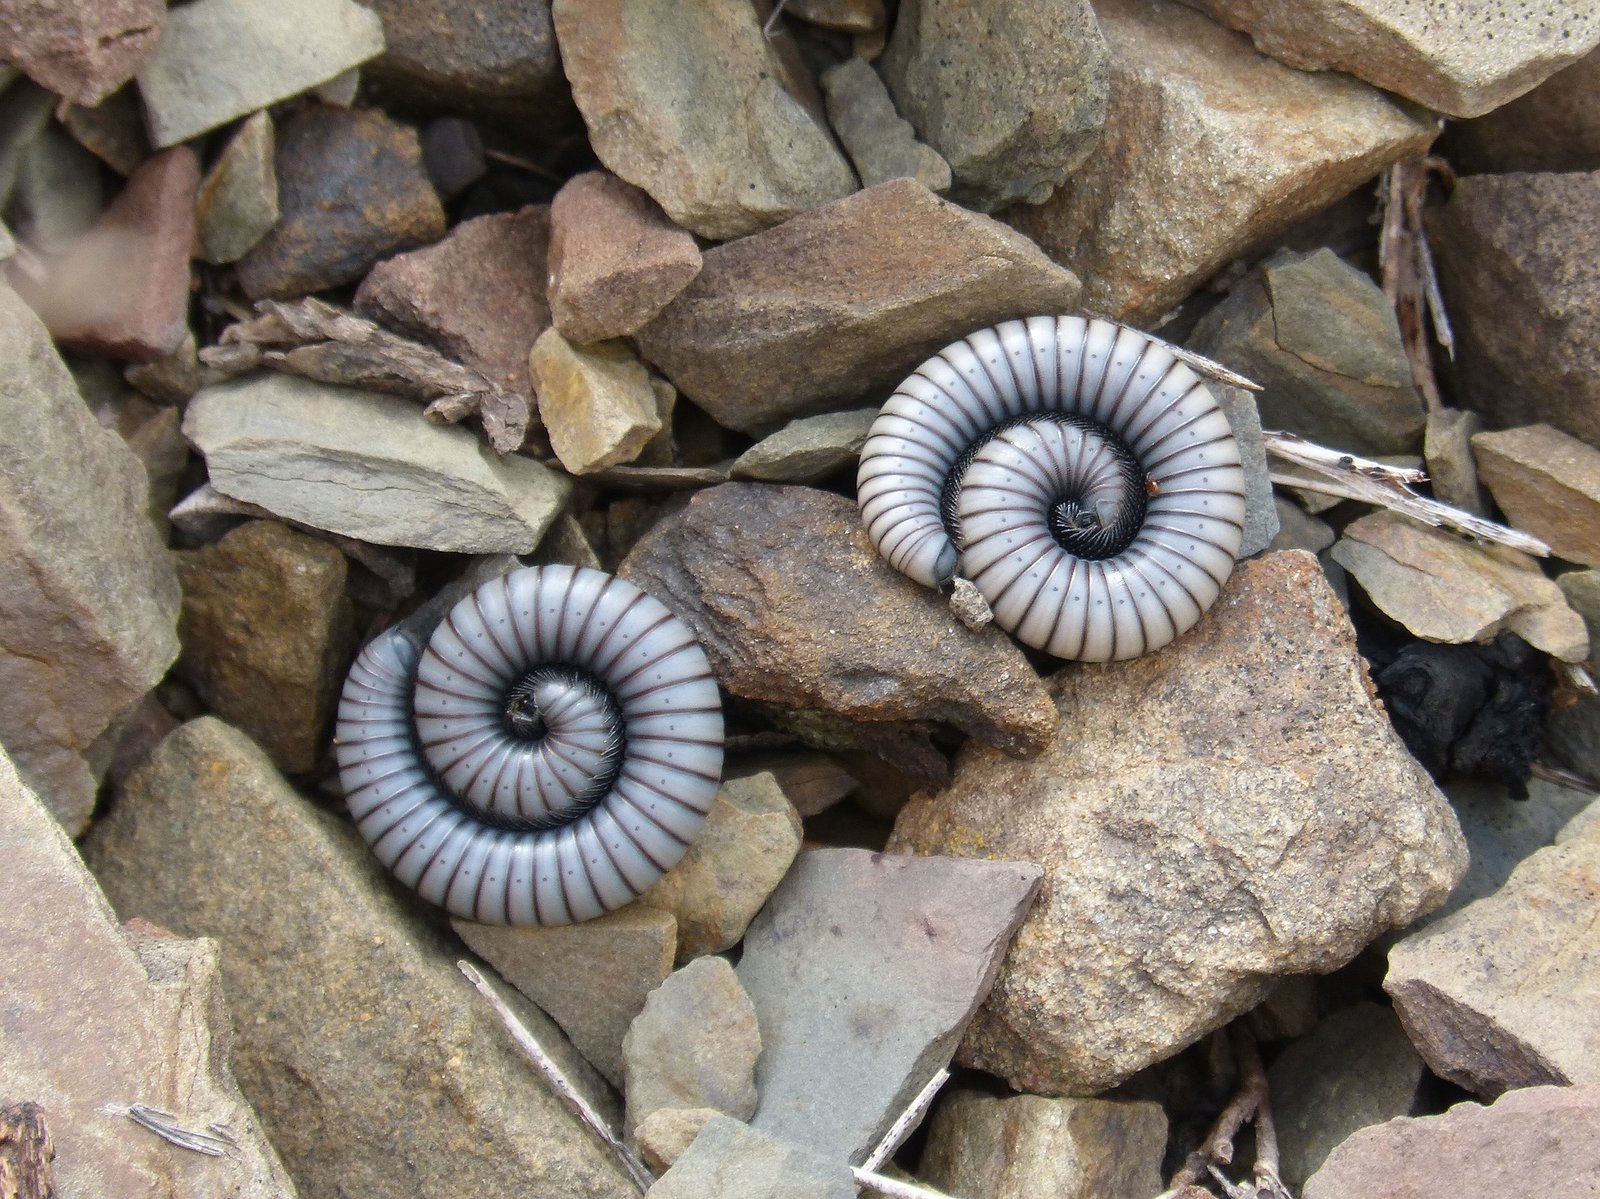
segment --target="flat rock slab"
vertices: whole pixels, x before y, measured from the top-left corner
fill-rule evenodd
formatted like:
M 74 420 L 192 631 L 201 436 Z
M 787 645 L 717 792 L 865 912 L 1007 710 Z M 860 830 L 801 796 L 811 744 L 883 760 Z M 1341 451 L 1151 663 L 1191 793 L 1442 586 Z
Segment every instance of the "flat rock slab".
M 1430 108 L 1457 117 L 1478 117 L 1517 97 L 1600 45 L 1600 16 L 1586 0 L 1539 0 L 1510 7 L 1486 2 L 1444 7 L 1426 4 L 1395 4 L 1388 0 L 1318 0 L 1288 8 L 1246 0 L 1185 0 L 1233 27 L 1249 33 L 1260 50 L 1292 66 L 1308 70 L 1343 71 Z
M 0 989 L 6 997 L 0 1040 L 7 1096 L 40 1103 L 56 1149 L 56 1178 L 62 1195 L 113 1195 L 130 1199 L 192 1199 L 223 1194 L 243 1199 L 293 1199 L 295 1189 L 233 1076 L 226 1049 L 232 1035 L 223 999 L 218 946 L 213 940 L 180 940 L 151 927 L 132 937 L 125 933 L 66 834 L 0 751 L 0 858 L 7 864 L 0 878 Z M 126 1118 L 130 1101 L 169 1111 L 184 1128 L 203 1129 L 213 1120 L 231 1126 L 237 1147 L 222 1158 L 175 1150 Z
M 751 1127 L 852 1165 L 861 1162 L 935 1072 L 946 1065 L 972 1013 L 988 992 L 1007 946 L 1039 888 L 1040 868 L 1025 861 L 987 861 L 886 855 L 853 849 L 807 849 L 747 933 L 737 975 L 755 1006 L 764 1045 L 756 1073 L 759 1102 Z
M 1501 1199 L 1508 1194 L 1532 1194 L 1544 1199 L 1585 1199 L 1593 1194 L 1594 1180 L 1600 1173 L 1600 1140 L 1594 1133 L 1600 1118 L 1600 1086 L 1539 1087 L 1511 1092 L 1489 1106 L 1461 1102 L 1439 1116 L 1395 1120 L 1360 1131 L 1335 1149 L 1321 1170 L 1306 1183 L 1303 1199 L 1344 1199 L 1348 1196 L 1381 1194 L 1399 1199 Z
M 460 951 L 416 915 L 414 901 L 394 884 L 345 819 L 327 815 L 287 785 L 256 745 L 215 718 L 202 718 L 170 734 L 127 784 L 110 816 L 97 823 L 86 852 L 118 911 L 148 917 L 188 935 L 213 935 L 223 944 L 223 977 L 235 1016 L 234 1067 L 302 1194 L 541 1193 L 612 1199 L 638 1195 L 622 1169 L 528 1065 L 495 1016 L 454 966 Z M 533 1007 L 513 997 L 516 1013 L 582 1089 L 600 1084 L 555 1027 Z
M 755 444 L 734 461 L 731 468 L 734 477 L 774 482 L 810 483 L 817 480 L 857 460 L 879 410 L 874 407 L 801 418 L 791 422 Z
M 146 515 L 147 485 L 144 467 L 119 437 L 96 422 L 37 316 L 7 287 L 0 286 L 0 449 L 0 551 L 8 567 L 0 573 L 0 692 L 27 700 L 0 705 L 0 738 L 20 769 L 73 836 L 82 832 L 93 808 L 102 753 L 86 758 L 108 726 L 160 680 L 179 651 L 176 629 L 180 598 L 178 581 L 164 544 Z
M 740 237 L 847 194 L 856 188 L 855 175 L 825 129 L 782 85 L 783 68 L 748 0 L 707 0 L 691 5 L 659 5 L 647 0 L 555 0 L 551 7 L 564 69 L 598 157 L 607 168 L 650 194 L 677 224 L 713 241 Z
M 1121 664 L 1067 666 L 1048 683 L 1062 719 L 1054 743 L 1037 759 L 1020 763 L 973 743 L 961 752 L 949 790 L 914 796 L 897 820 L 890 849 L 1035 860 L 1048 872 L 1041 900 L 1022 927 L 988 1001 L 970 1029 L 957 1058 L 1034 1093 L 1094 1095 L 1171 1054 L 1259 1003 L 1283 975 L 1335 970 L 1387 928 L 1402 926 L 1441 902 L 1466 869 L 1466 848 L 1448 803 L 1404 748 L 1372 694 L 1347 616 L 1311 555 L 1292 550 L 1241 563 L 1206 617 L 1188 634 L 1157 653 Z
M 713 1115 L 688 1147 L 649 1191 L 651 1199 L 812 1199 L 855 1199 L 860 1190 L 847 1164 L 746 1126 L 729 1116 Z
M 316 528 L 377 543 L 471 553 L 530 553 L 564 504 L 570 484 L 562 477 L 528 458 L 494 459 L 468 429 L 429 424 L 414 403 L 391 396 L 324 384 L 284 374 L 262 372 L 201 390 L 186 409 L 183 432 L 206 458 L 212 484 L 225 495 L 259 505 L 284 518 Z
M 1600 886 L 1600 826 L 1590 822 L 1558 844 L 1536 851 L 1517 867 L 1500 889 L 1401 941 L 1391 950 L 1389 972 L 1384 984 L 1416 1046 L 1435 1073 L 1488 1098 L 1509 1089 L 1539 1085 L 1600 1082 L 1600 930 L 1595 919 L 1595 897 Z
M 1037 247 L 1005 226 L 940 199 L 914 180 L 898 178 L 794 218 L 775 229 L 706 251 L 700 276 L 639 333 L 641 351 L 687 396 L 726 427 L 753 434 L 770 431 L 788 419 L 882 398 L 931 353 L 977 329 L 1019 316 L 1077 310 L 1080 289 L 1076 277 L 1051 263 Z
M 680 511 L 659 521 L 624 560 L 618 572 L 672 607 L 697 635 L 718 681 L 734 695 L 795 708 L 838 714 L 854 722 L 944 721 L 1014 752 L 1036 751 L 1048 741 L 1055 719 L 1043 686 L 1019 649 L 994 627 L 969 632 L 951 615 L 942 596 L 905 580 L 876 554 L 863 531 L 856 506 L 843 497 L 803 487 L 731 482 L 699 493 Z
M 1116 319 L 1140 323 L 1156 320 L 1232 259 L 1264 247 L 1293 224 L 1325 208 L 1392 162 L 1424 150 L 1434 137 L 1435 125 L 1348 76 L 1297 72 L 1254 51 L 1246 38 L 1171 0 L 1098 0 L 1095 11 L 1110 50 L 1111 102 L 1100 149 L 1043 206 L 1009 208 L 1003 216 L 1084 280 L 1084 306 Z
M 325 82 L 384 50 L 383 26 L 377 14 L 352 0 L 196 0 L 172 10 L 155 50 L 138 70 L 138 81 L 152 143 L 158 148 L 173 145 Z
M 6 0 L 0 7 L 0 60 L 16 66 L 47 89 L 78 105 L 95 106 L 121 87 L 156 48 L 167 16 L 165 0 L 107 0 L 89 5 L 41 3 L 36 0 Z
M 1483 482 L 1512 525 L 1545 540 L 1558 557 L 1589 566 L 1600 566 L 1600 450 L 1548 425 L 1536 425 L 1474 435 L 1471 443 Z

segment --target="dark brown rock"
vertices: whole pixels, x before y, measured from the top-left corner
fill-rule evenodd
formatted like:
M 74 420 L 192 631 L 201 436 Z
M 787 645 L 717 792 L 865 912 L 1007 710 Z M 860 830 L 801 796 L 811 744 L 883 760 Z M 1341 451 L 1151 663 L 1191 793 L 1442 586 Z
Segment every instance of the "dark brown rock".
M 3 0 L 0 4 L 0 61 L 14 64 L 40 84 L 76 104 L 95 105 L 126 83 L 157 44 L 167 12 L 164 0 L 97 0 L 93 4 L 74 0 Z
M 1600 51 L 1592 51 L 1577 62 L 1562 69 L 1529 92 L 1474 120 L 1449 122 L 1440 147 L 1454 168 L 1465 173 L 1498 173 L 1554 171 L 1592 171 L 1600 169 L 1600 106 L 1594 101 L 1600 93 Z
M 442 117 L 429 122 L 420 133 L 421 148 L 428 175 L 441 199 L 450 200 L 484 177 L 487 167 L 481 135 L 473 122 L 457 117 Z
M 394 123 L 377 110 L 336 108 L 312 103 L 278 129 L 277 158 L 281 215 L 276 227 L 238 264 L 239 282 L 250 297 L 292 297 L 359 279 L 376 261 L 390 254 L 437 240 L 445 232 L 445 218 L 437 196 L 422 168 L 420 146 L 414 129 Z

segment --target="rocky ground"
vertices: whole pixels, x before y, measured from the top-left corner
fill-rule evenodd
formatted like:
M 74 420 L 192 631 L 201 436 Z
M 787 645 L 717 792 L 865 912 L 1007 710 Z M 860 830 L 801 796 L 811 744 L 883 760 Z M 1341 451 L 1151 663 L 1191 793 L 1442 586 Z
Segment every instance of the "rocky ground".
M 859 1190 L 982 1198 L 1591 1194 L 1600 1163 L 1600 701 L 1590 675 L 1600 611 L 1600 18 L 1589 3 L 1402 5 L 1366 0 L 1271 6 L 1227 0 L 754 0 L 191 0 L 106 0 L 64 21 L 53 4 L 0 0 L 0 549 L 0 982 L 0 1196 L 107 1195 L 853 1196 Z M 333 705 L 356 648 L 437 594 L 526 561 L 605 567 L 662 598 L 700 637 L 727 706 L 728 764 L 703 837 L 638 903 L 572 927 L 510 930 L 448 919 L 392 882 L 343 815 L 330 753 Z M 1051 312 L 1106 315 L 1222 363 L 1260 390 L 1218 383 L 1250 480 L 1244 560 L 1201 625 L 1157 654 L 1113 665 L 1058 664 L 960 620 L 874 553 L 854 505 L 854 464 L 878 404 L 932 350 L 1000 319 Z

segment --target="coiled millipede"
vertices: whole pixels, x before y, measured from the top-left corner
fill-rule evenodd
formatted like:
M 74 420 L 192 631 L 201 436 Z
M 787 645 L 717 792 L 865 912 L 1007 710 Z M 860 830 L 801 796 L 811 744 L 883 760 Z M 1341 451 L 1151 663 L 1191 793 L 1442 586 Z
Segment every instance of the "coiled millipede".
M 677 862 L 701 829 L 720 780 L 724 730 L 719 693 L 702 650 L 686 626 L 657 600 L 625 581 L 586 567 L 551 566 L 520 569 L 484 584 L 453 607 L 424 644 L 396 627 L 367 644 L 350 670 L 339 705 L 335 749 L 342 787 L 357 828 L 386 867 L 423 897 L 464 919 L 493 924 L 557 925 L 593 918 L 631 901 Z
M 1061 658 L 1100 661 L 1125 659 L 1158 649 L 1192 627 L 1215 599 L 1231 571 L 1244 532 L 1244 474 L 1231 426 L 1206 386 L 1165 344 L 1137 331 L 1099 319 L 1043 316 L 1005 322 L 969 335 L 923 363 L 885 403 L 864 446 L 858 470 L 858 500 L 870 540 L 895 568 L 926 587 L 946 587 L 958 574 L 970 580 L 990 605 L 996 622 L 1026 644 Z

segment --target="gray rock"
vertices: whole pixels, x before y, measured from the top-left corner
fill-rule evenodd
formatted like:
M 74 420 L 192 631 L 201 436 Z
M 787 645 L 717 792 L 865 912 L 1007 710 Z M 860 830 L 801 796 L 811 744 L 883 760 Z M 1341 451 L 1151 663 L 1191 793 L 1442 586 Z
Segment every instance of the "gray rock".
M 720 957 L 702 957 L 671 974 L 648 997 L 622 1042 L 627 1108 L 623 1127 L 629 1134 L 652 1113 L 666 1108 L 708 1108 L 744 1121 L 756 1110 L 755 1068 L 763 1046 L 755 1009 L 729 963 Z
M 564 68 L 597 156 L 611 171 L 648 192 L 679 225 L 712 240 L 736 238 L 777 223 L 805 209 L 848 195 L 856 186 L 854 174 L 826 132 L 780 82 L 783 69 L 748 0 L 711 0 L 691 5 L 657 5 L 641 0 L 554 0 L 552 13 Z
M 1389 927 L 1403 926 L 1441 902 L 1466 869 L 1466 849 L 1448 804 L 1400 741 L 1375 700 L 1347 618 L 1311 556 L 1289 551 L 1240 563 L 1216 604 L 1194 630 L 1159 653 L 1127 662 L 1062 670 L 1049 681 L 1061 718 L 1056 740 L 1040 757 L 1019 763 L 971 742 L 957 758 L 954 784 L 939 795 L 918 794 L 900 814 L 889 848 L 1029 859 L 1045 865 L 1048 882 L 958 1054 L 958 1061 L 998 1074 L 1020 1090 L 1089 1095 L 1116 1084 L 1255 1006 L 1282 976 L 1335 970 Z
M 657 397 L 647 370 L 627 343 L 618 341 L 578 347 L 570 342 L 555 328 L 545 330 L 534 344 L 528 362 L 538 397 L 539 413 L 558 460 L 572 474 L 586 474 L 633 461 L 663 427 Z
M 324 384 L 276 372 L 265 372 L 203 389 L 188 405 L 183 432 L 206 457 L 212 484 L 225 495 L 263 506 L 279 516 L 332 532 L 379 543 L 467 553 L 531 552 L 568 497 L 568 482 L 527 457 L 494 460 L 467 429 L 426 423 L 416 405 L 400 398 Z
M 733 477 L 773 482 L 809 483 L 823 478 L 857 459 L 878 412 L 878 408 L 866 408 L 797 419 L 758 442 L 732 463 Z
M 1035 240 L 1054 259 L 1073 270 L 1085 285 L 1084 306 L 1121 321 L 1153 322 L 1229 262 L 1266 247 L 1300 220 L 1317 213 L 1394 161 L 1423 151 L 1435 135 L 1435 124 L 1345 75 L 1299 73 L 1254 52 L 1246 39 L 1171 0 L 1099 0 L 1094 9 L 1109 47 L 1112 98 L 1100 149 L 1042 206 L 1008 209 L 1003 218 Z
M 56 118 L 73 137 L 120 175 L 127 176 L 150 154 L 150 147 L 144 131 L 143 117 L 135 88 L 122 88 L 93 107 L 80 105 L 64 100 L 57 105 Z
M 1455 168 L 1466 173 L 1493 173 L 1559 171 L 1592 171 L 1600 168 L 1600 114 L 1592 100 L 1600 83 L 1600 51 L 1591 51 L 1576 63 L 1564 68 L 1524 95 L 1475 120 L 1449 122 L 1443 141 L 1443 152 Z
M 755 1006 L 764 1044 L 756 1075 L 760 1099 L 751 1127 L 849 1164 L 862 1160 L 933 1074 L 947 1064 L 966 1024 L 993 983 L 1001 958 L 1038 889 L 1041 871 L 1031 863 L 894 856 L 850 849 L 806 850 L 747 934 L 737 974 Z
M 7 216 L 16 238 L 37 252 L 48 256 L 63 252 L 95 223 L 103 208 L 100 162 L 59 127 L 52 125 L 43 129 L 22 154 L 11 199 L 7 206 Z
M 1589 566 L 1600 566 L 1600 450 L 1546 424 L 1477 434 L 1471 440 L 1480 476 L 1510 523 L 1546 541 L 1556 556 Z
M 864 188 L 893 178 L 912 177 L 934 192 L 948 191 L 952 180 L 950 165 L 932 148 L 918 141 L 912 125 L 900 117 L 880 76 L 865 59 L 853 57 L 822 72 L 819 82 L 825 96 L 829 121 L 851 159 Z
M 1556 708 L 1551 714 L 1547 729 L 1547 742 L 1555 759 L 1592 781 L 1600 782 L 1600 698 L 1579 694 L 1575 704 Z M 1558 577 L 1557 582 L 1570 606 L 1583 617 L 1589 636 L 1591 661 L 1600 646 L 1600 571 L 1570 571 Z
M 1314 554 L 1319 554 L 1333 545 L 1337 537 L 1331 526 L 1311 514 L 1291 500 L 1276 496 L 1274 502 L 1279 521 L 1279 531 L 1267 548 L 1274 550 L 1302 549 Z
M 708 1120 L 695 1140 L 649 1191 L 651 1199 L 854 1199 L 860 1191 L 848 1165 L 746 1126 L 726 1116 L 717 1115 Z
M 344 819 L 327 815 L 288 786 L 253 742 L 221 722 L 209 717 L 181 726 L 130 780 L 109 816 L 97 823 L 85 852 L 119 912 L 153 919 L 186 935 L 214 935 L 223 947 L 223 977 L 233 1011 L 235 1071 L 302 1194 L 556 1193 L 589 1199 L 633 1197 L 637 1192 L 615 1161 L 529 1066 L 494 1014 L 455 968 L 460 948 L 423 920 Z M 544 1016 L 512 992 L 506 1000 L 565 1072 L 604 1109 L 603 1084 Z
M 913 179 L 891 180 L 795 218 L 772 230 L 706 251 L 699 277 L 638 335 L 641 351 L 689 398 L 726 427 L 753 434 L 770 431 L 788 420 L 882 398 L 924 359 L 950 342 L 988 324 L 1020 316 L 1078 309 L 1077 278 L 1049 262 L 1034 245 L 1001 224 L 941 200 Z
M 1279 528 L 1256 393 L 1229 385 L 1212 383 L 1210 387 L 1227 417 L 1239 449 L 1245 476 L 1245 525 L 1237 557 L 1246 558 L 1259 553 L 1271 544 Z
M 196 0 L 171 11 L 157 47 L 139 69 L 137 77 L 152 143 L 158 148 L 174 145 L 331 79 L 384 50 L 383 25 L 377 14 L 351 0 Z
M 962 1088 L 942 1095 L 929 1123 L 928 1139 L 919 1164 L 919 1176 L 936 1188 L 964 1199 L 1146 1199 L 1164 1189 L 1161 1165 L 1167 1139 L 1167 1121 L 1160 1105 L 1154 1102 L 1048 1098 L 1031 1095 L 998 1097 Z
M 1385 985 L 1414 1044 L 1435 1074 L 1490 1098 L 1505 1090 L 1538 1085 L 1600 1082 L 1600 928 L 1594 919 L 1594 876 L 1600 868 L 1600 825 L 1589 824 L 1562 843 L 1536 851 L 1515 868 L 1500 889 L 1404 939 L 1391 950 Z
M 98 739 L 160 679 L 179 651 L 176 629 L 180 595 L 176 574 L 154 527 L 145 516 L 147 485 L 144 469 L 119 438 L 94 420 L 39 320 L 9 288 L 0 286 L 0 420 L 7 432 L 0 440 L 0 551 L 9 567 L 0 574 L 0 692 L 28 700 L 0 705 L 0 742 L 71 834 L 82 833 L 95 801 L 98 772 L 105 763 Z
M 1423 456 L 1435 498 L 1482 517 L 1489 514 L 1488 499 L 1480 483 L 1470 439 L 1482 429 L 1482 419 L 1477 413 L 1458 409 L 1443 409 L 1427 413 L 1424 435 Z
M 1279 1141 L 1281 1177 L 1297 1191 L 1322 1164 L 1331 1150 L 1363 1127 L 1410 1115 L 1425 1068 L 1392 1010 L 1375 1003 L 1362 1002 L 1329 1015 L 1310 1034 L 1289 1044 L 1273 1063 L 1268 1078 Z
M 425 165 L 430 179 L 442 200 L 448 201 L 460 195 L 486 175 L 487 169 L 482 136 L 474 123 L 463 118 L 444 116 L 430 121 L 421 131 L 419 137 Z
M 977 7 L 949 0 L 907 0 L 901 6 L 881 66 L 899 108 L 922 135 L 950 163 L 955 179 L 952 195 L 962 203 L 985 211 L 1014 202 L 1041 203 L 1095 151 L 1109 106 L 1108 49 L 1088 0 L 1058 3 L 1017 0 Z
M 124 370 L 124 380 L 142 394 L 159 403 L 173 405 L 182 405 L 198 391 L 200 384 L 200 367 L 195 339 L 192 331 L 186 331 L 184 339 L 172 353 L 148 363 L 131 365 Z
M 1583 619 L 1589 634 L 1592 652 L 1600 643 L 1600 569 L 1568 571 L 1558 576 L 1556 581 L 1568 603 Z
M 275 164 L 275 132 L 269 112 L 259 111 L 245 121 L 224 148 L 202 182 L 198 199 L 197 228 L 202 259 L 215 265 L 238 261 L 265 237 L 279 218 L 279 200 Z

